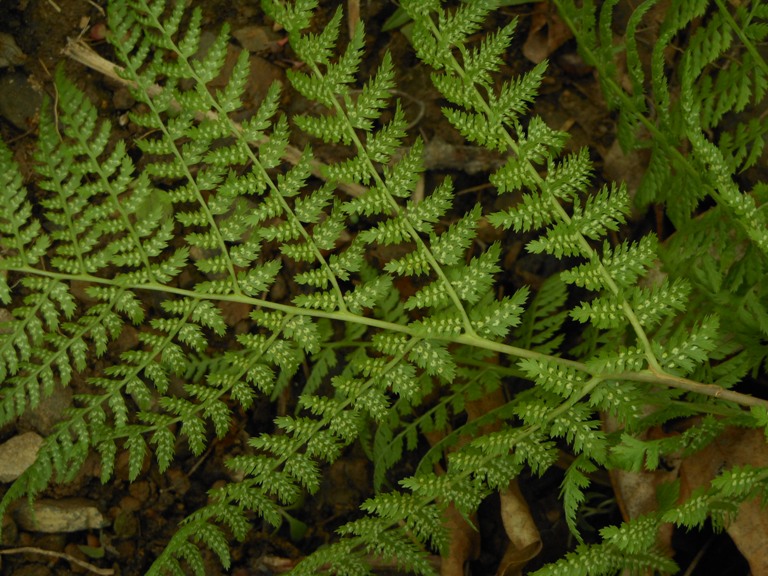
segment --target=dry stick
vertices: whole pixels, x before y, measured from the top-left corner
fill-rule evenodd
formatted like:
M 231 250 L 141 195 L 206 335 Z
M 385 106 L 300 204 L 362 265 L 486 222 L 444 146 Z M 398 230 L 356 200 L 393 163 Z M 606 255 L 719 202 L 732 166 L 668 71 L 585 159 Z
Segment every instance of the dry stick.
M 347 11 L 347 17 L 349 34 L 350 38 L 354 37 L 357 26 L 361 20 L 360 15 L 360 0 L 348 0 Z
M 136 88 L 135 83 L 119 75 L 124 69 L 120 66 L 104 58 L 97 53 L 82 39 L 70 39 L 62 52 L 66 56 L 92 69 L 118 83 L 129 88 Z M 282 157 L 282 159 L 295 166 L 302 157 L 302 151 L 288 144 Z M 337 183 L 338 188 L 354 197 L 361 196 L 365 190 L 362 186 L 350 183 Z M 326 178 L 323 171 L 327 166 L 313 158 L 310 162 L 311 173 L 325 182 Z M 161 93 L 164 89 L 158 85 L 152 85 L 147 91 L 147 96 L 154 97 Z M 218 115 L 214 112 L 209 112 L 205 115 L 211 119 L 216 119 Z M 269 141 L 268 137 L 264 137 L 256 145 L 262 145 Z
M 22 548 L 0 549 L 0 555 L 7 554 L 20 554 L 27 553 L 38 554 L 67 560 L 96 574 L 102 576 L 111 576 L 115 573 L 113 569 L 103 569 L 65 553 L 61 553 L 35 547 L 20 547 Z

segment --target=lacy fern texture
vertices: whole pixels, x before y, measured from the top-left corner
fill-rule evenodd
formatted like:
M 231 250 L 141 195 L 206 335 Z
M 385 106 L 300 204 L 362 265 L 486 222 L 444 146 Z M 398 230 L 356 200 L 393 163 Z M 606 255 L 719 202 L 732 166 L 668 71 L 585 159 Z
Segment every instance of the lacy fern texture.
M 314 104 L 291 117 L 281 111 L 283 87 L 274 83 L 256 108 L 242 114 L 250 61 L 243 51 L 222 89 L 208 86 L 221 75 L 230 38 L 226 29 L 201 51 L 201 14 L 175 2 L 113 1 L 108 12 L 113 51 L 136 102 L 129 119 L 143 134 L 134 141 L 116 140 L 93 104 L 62 74 L 56 75 L 56 102 L 42 110 L 34 177 L 25 182 L 8 146 L 0 143 L 0 299 L 9 312 L 0 329 L 0 424 L 8 425 L 58 388 L 79 383 L 72 407 L 43 443 L 36 461 L 4 494 L 0 509 L 75 477 L 91 453 L 99 456 L 102 482 L 111 481 L 118 456 L 127 453 L 130 481 L 140 476 L 149 458 L 161 473 L 169 469 L 182 445 L 197 456 L 229 431 L 234 417 L 292 390 L 298 400 L 268 431 L 251 437 L 246 450 L 228 460 L 230 480 L 210 490 L 208 502 L 188 516 L 152 564 L 149 574 L 205 574 L 205 548 L 231 567 L 230 539 L 244 539 L 254 527 L 279 526 L 306 495 L 317 491 L 329 466 L 355 443 L 370 457 L 373 485 L 356 518 L 338 528 L 336 540 L 304 558 L 293 574 L 369 574 L 371 557 L 393 561 L 410 574 L 434 574 L 429 555 L 445 554 L 452 538 L 444 518 L 450 506 L 469 519 L 488 495 L 508 487 L 519 475 L 541 475 L 569 455 L 560 491 L 566 521 L 579 545 L 569 555 L 536 571 L 539 576 L 678 570 L 656 537 L 663 524 L 695 528 L 709 518 L 721 526 L 742 502 L 767 494 L 768 469 L 750 465 L 728 467 L 707 487 L 683 499 L 675 482 L 661 487 L 656 510 L 604 529 L 588 543 L 581 538 L 578 517 L 596 470 L 656 470 L 667 455 L 694 455 L 728 427 L 768 427 L 765 395 L 768 237 L 765 184 L 747 176 L 761 158 L 767 123 L 758 113 L 768 82 L 761 43 L 768 32 L 768 8 L 755 1 L 672 0 L 666 4 L 656 46 L 644 57 L 639 34 L 659 2 L 640 1 L 617 35 L 616 2 L 554 0 L 616 116 L 621 147 L 647 155 L 647 168 L 636 192 L 621 182 L 598 184 L 588 150 L 569 150 L 568 137 L 530 112 L 547 72 L 546 61 L 515 78 L 503 73 L 516 23 L 487 31 L 493 1 L 474 0 L 443 7 L 439 0 L 401 0 L 413 51 L 444 100 L 444 117 L 468 143 L 491 150 L 503 161 L 474 205 L 445 178 L 419 193 L 424 147 L 398 100 L 393 59 L 385 53 L 374 73 L 362 78 L 364 22 L 347 38 L 341 9 L 318 23 L 313 0 L 263 0 L 264 13 L 283 27 L 298 65 L 287 73 L 293 90 Z M 510 289 L 503 258 L 513 237 L 526 238 L 525 250 L 557 262 L 561 272 L 538 289 Z M 663 209 L 676 232 L 668 239 L 628 232 L 633 206 Z M 494 393 L 505 399 L 486 412 L 467 419 L 467 406 Z M 648 429 L 686 420 L 686 433 L 650 440 Z M 320 163 L 311 145 L 337 146 L 344 160 Z M 233 326 L 224 312 L 233 303 L 248 310 L 247 322 Z M 289 297 L 271 298 L 277 280 L 289 283 Z M 115 345 L 128 328 L 137 335 L 129 349 Z M 425 451 L 419 438 L 436 432 L 443 436 Z M 491 243 L 477 238 L 482 227 L 496 230 Z M 667 47 L 677 48 L 674 68 Z

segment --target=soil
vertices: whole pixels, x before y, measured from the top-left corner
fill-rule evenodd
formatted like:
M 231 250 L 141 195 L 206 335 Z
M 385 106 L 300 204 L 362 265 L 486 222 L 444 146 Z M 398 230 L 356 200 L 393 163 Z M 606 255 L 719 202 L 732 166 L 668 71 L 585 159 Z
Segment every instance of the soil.
M 290 388 L 277 404 L 259 404 L 247 413 L 237 413 L 230 432 L 198 458 L 182 448 L 170 470 L 163 474 L 149 461 L 136 482 L 129 483 L 126 458 L 119 459 L 114 479 L 102 486 L 95 457 L 71 484 L 51 486 L 45 497 L 80 496 L 95 502 L 110 523 L 105 529 L 46 535 L 20 529 L 10 517 L 4 520 L 3 548 L 31 547 L 64 553 L 124 576 L 143 575 L 182 519 L 207 501 L 207 490 L 230 478 L 223 459 L 242 450 L 248 437 L 270 429 L 273 417 L 296 401 Z M 131 139 L 135 132 L 124 114 L 133 104 L 126 92 L 97 73 L 61 55 L 69 38 L 85 37 L 104 58 L 114 57 L 103 37 L 104 14 L 95 2 L 80 0 L 10 0 L 0 4 L 0 31 L 10 34 L 27 57 L 22 65 L 0 71 L 0 137 L 10 145 L 25 174 L 31 177 L 39 104 L 56 98 L 52 78 L 59 69 L 89 97 L 115 126 L 115 138 Z M 488 173 L 503 159 L 467 146 L 443 118 L 441 100 L 401 29 L 382 33 L 381 24 L 395 11 L 395 3 L 384 0 L 361 1 L 362 18 L 367 24 L 367 56 L 361 78 L 374 71 L 386 50 L 391 53 L 398 73 L 397 82 L 408 118 L 416 124 L 413 130 L 432 146 L 427 188 L 447 176 L 454 178 L 462 203 L 495 202 L 497 209 L 513 200 L 484 193 Z M 332 539 L 334 529 L 355 516 L 360 503 L 371 494 L 371 469 L 363 450 L 354 446 L 328 470 L 320 491 L 291 513 L 296 520 L 275 531 L 257 523 L 243 544 L 232 543 L 233 573 L 238 576 L 281 574 L 298 559 Z M 615 151 L 615 118 L 607 110 L 593 72 L 579 59 L 572 41 L 566 41 L 549 55 L 551 62 L 542 93 L 533 110 L 550 126 L 571 132 L 570 148 L 590 147 L 598 176 L 628 178 L 642 170 L 642 157 L 627 158 Z M 212 36 L 225 22 L 235 34 L 231 50 L 244 46 L 254 53 L 248 100 L 256 105 L 273 79 L 287 84 L 284 71 L 294 65 L 291 50 L 280 42 L 284 35 L 264 18 L 258 2 L 217 0 L 210 2 L 191 1 L 203 7 L 203 29 Z M 556 467 L 540 478 L 522 477 L 521 486 L 541 534 L 544 547 L 540 555 L 525 567 L 526 573 L 560 557 L 575 545 L 567 531 L 558 497 L 562 472 Z M 677 561 L 684 567 L 705 547 L 705 555 L 691 574 L 747 574 L 747 569 L 727 536 L 701 532 L 681 538 Z M 507 292 L 525 284 L 537 287 L 558 268 L 556 263 L 520 250 L 526 239 L 485 230 L 483 242 L 504 241 Z M 498 514 L 498 496 L 485 501 L 477 516 L 482 552 L 467 568 L 467 574 L 494 574 L 503 554 L 503 529 Z M 0 574 L 19 576 L 64 576 L 89 572 L 63 559 L 54 559 L 35 553 L 1 555 Z M 519 17 L 520 24 L 502 72 L 513 76 L 534 66 L 520 51 L 531 29 L 532 6 L 503 8 L 489 28 Z M 596 485 L 588 505 L 593 511 L 584 535 L 595 538 L 600 526 L 621 520 L 610 485 L 606 478 Z M 1 441 L 28 429 L 39 429 L 42 416 L 59 413 L 72 400 L 60 392 L 35 413 L 36 422 L 26 418 L 0 431 Z M 289 114 L 307 110 L 307 103 L 288 90 L 282 104 Z M 638 231 L 657 227 L 654 214 L 636 214 L 635 225 Z M 289 300 L 289 278 L 273 290 L 271 298 Z M 320 159 L 333 160 L 337 150 L 319 146 L 315 148 Z M 210 553 L 206 558 L 208 574 L 224 573 Z M 319 20 L 329 17 L 338 2 L 325 2 Z M 235 320 L 243 318 L 243 310 L 229 310 Z M 382 567 L 379 574 L 395 574 L 391 568 Z M 82 378 L 75 383 L 75 390 L 85 386 Z M 405 472 L 416 463 L 403 462 Z M 727 557 L 727 567 L 716 561 Z

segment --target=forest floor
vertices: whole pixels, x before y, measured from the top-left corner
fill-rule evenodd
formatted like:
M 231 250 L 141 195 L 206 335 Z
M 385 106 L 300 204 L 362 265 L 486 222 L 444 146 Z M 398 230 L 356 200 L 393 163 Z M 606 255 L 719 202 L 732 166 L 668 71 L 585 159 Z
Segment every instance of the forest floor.
M 0 555 L 2 575 L 41 576 L 99 573 L 66 560 L 53 558 L 38 551 L 59 552 L 123 576 L 142 575 L 184 517 L 206 502 L 206 491 L 229 478 L 223 459 L 241 450 L 248 436 L 271 429 L 273 418 L 295 404 L 290 389 L 275 404 L 263 403 L 246 413 L 236 412 L 230 435 L 213 442 L 200 458 L 182 450 L 169 471 L 160 475 L 153 460 L 132 485 L 127 480 L 127 460 L 119 460 L 115 478 L 104 486 L 99 482 L 97 459 L 92 460 L 72 484 L 52 486 L 43 496 L 50 499 L 79 497 L 96 506 L 107 520 L 103 529 L 48 533 L 26 530 L 10 516 L 3 521 L 3 549 L 34 548 L 39 552 Z M 13 0 L 0 3 L 0 31 L 10 35 L 27 58 L 21 64 L 0 70 L 0 133 L 27 175 L 31 176 L 38 115 L 43 93 L 54 99 L 53 76 L 59 66 L 89 97 L 116 128 L 115 137 L 130 140 L 139 134 L 126 115 L 133 103 L 127 91 L 99 74 L 61 55 L 68 39 L 83 37 L 105 58 L 115 58 L 104 37 L 105 16 L 95 3 L 82 0 Z M 589 147 L 598 180 L 625 180 L 632 189 L 643 169 L 643 157 L 623 155 L 615 138 L 616 121 L 601 97 L 598 78 L 580 59 L 569 32 L 546 2 L 503 8 L 488 25 L 492 28 L 518 17 L 518 30 L 503 73 L 511 76 L 526 71 L 544 57 L 551 61 L 535 110 L 551 127 L 570 132 L 570 149 Z M 363 77 L 374 71 L 386 50 L 392 54 L 397 73 L 398 91 L 408 117 L 426 143 L 427 188 L 449 175 L 468 204 L 482 198 L 489 174 L 503 159 L 466 144 L 442 117 L 442 101 L 401 29 L 384 32 L 381 24 L 395 11 L 395 3 L 385 0 L 364 0 L 359 8 L 367 29 L 367 57 Z M 371 494 L 371 468 L 364 452 L 355 446 L 328 469 L 324 486 L 300 508 L 291 511 L 296 521 L 277 530 L 256 526 L 243 544 L 233 543 L 234 573 L 239 576 L 283 573 L 309 552 L 332 539 L 334 529 L 354 516 L 360 503 Z M 256 106 L 273 80 L 288 85 L 284 70 L 297 65 L 282 32 L 265 19 L 257 2 L 250 0 L 194 2 L 203 8 L 204 43 L 226 23 L 233 32 L 232 53 L 240 47 L 251 51 L 252 76 L 248 88 L 248 100 Z M 520 487 L 542 541 L 535 556 L 505 575 L 528 572 L 560 557 L 575 545 L 566 527 L 558 497 L 562 473 L 557 467 L 540 478 L 521 478 Z M 745 575 L 749 569 L 728 536 L 707 531 L 675 535 L 676 560 L 692 574 Z M 500 498 L 492 495 L 482 506 L 477 517 L 478 537 L 467 562 L 466 575 L 497 574 L 507 541 L 499 514 Z M 503 237 L 488 229 L 482 241 L 502 240 L 507 244 L 506 279 L 510 291 L 525 284 L 537 289 L 557 268 L 554 262 L 522 251 L 526 238 Z M 594 538 L 600 526 L 621 520 L 620 506 L 609 477 L 598 477 L 583 514 L 585 536 Z M 44 435 L 72 400 L 72 390 L 59 390 L 31 415 L 0 431 L 0 442 L 28 430 Z M 653 211 L 635 214 L 632 224 L 637 231 L 656 230 L 662 238 L 670 232 Z M 307 103 L 287 89 L 282 104 L 287 114 L 305 111 Z M 276 286 L 270 297 L 278 301 L 291 299 L 285 284 Z M 319 158 L 333 161 L 336 149 L 315 147 Z M 327 17 L 339 2 L 321 2 Z M 210 558 L 210 575 L 223 572 L 214 559 Z M 380 574 L 397 573 L 382 565 Z M 243 310 L 228 311 L 236 318 Z

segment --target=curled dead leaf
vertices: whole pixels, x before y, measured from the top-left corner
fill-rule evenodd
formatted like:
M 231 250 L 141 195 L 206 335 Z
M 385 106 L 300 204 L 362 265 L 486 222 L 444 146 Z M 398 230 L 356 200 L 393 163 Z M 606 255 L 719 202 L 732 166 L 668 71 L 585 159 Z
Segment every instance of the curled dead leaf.
M 707 486 L 719 473 L 722 469 L 748 465 L 762 467 L 768 466 L 768 447 L 762 430 L 734 428 L 727 428 L 717 439 L 692 457 L 684 459 L 680 466 L 681 500 L 687 499 L 694 490 L 702 486 Z M 741 504 L 737 515 L 726 527 L 727 532 L 749 564 L 751 573 L 755 575 L 768 574 L 768 510 L 761 503 L 759 497 Z
M 502 521 L 507 535 L 509 539 L 509 543 L 497 572 L 497 576 L 516 576 L 522 573 L 522 569 L 528 562 L 539 554 L 543 546 L 539 532 L 534 522 L 527 503 L 520 491 L 517 481 L 513 480 L 507 489 L 500 492 L 501 510 Z
M 530 30 L 522 49 L 524 56 L 529 60 L 537 64 L 547 58 L 573 36 L 569 27 L 558 17 L 555 9 L 547 2 L 536 3 L 531 19 Z

